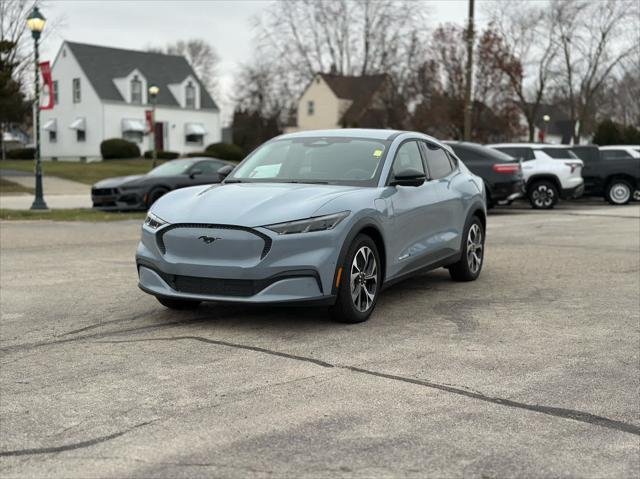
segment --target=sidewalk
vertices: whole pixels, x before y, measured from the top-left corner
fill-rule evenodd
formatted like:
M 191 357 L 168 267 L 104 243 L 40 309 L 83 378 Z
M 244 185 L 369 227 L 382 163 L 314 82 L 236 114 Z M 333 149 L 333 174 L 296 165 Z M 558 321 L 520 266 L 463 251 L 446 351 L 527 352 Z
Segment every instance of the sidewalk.
M 92 208 L 91 195 L 91 186 L 86 184 L 46 175 L 43 179 L 43 185 L 45 201 L 49 208 L 58 208 L 62 209 L 79 208 Z M 29 209 L 34 199 L 34 195 L 23 193 L 12 193 L 0 195 L 0 208 L 7 209 Z M 10 170 L 1 170 L 0 174 L 4 179 L 28 188 L 34 188 L 35 180 L 32 174 L 21 172 L 17 172 Z

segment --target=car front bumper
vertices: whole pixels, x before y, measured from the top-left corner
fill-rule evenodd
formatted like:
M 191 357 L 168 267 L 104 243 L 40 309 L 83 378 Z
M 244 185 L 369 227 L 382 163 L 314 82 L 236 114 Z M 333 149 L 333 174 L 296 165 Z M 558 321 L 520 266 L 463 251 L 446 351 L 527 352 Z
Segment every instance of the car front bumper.
M 158 296 L 189 300 L 216 301 L 240 303 L 272 303 L 309 302 L 331 304 L 335 299 L 333 288 L 340 249 L 346 237 L 346 230 L 339 225 L 334 230 L 286 235 L 279 235 L 264 228 L 247 228 L 238 226 L 222 225 L 185 224 L 164 226 L 155 232 L 144 226 L 136 257 L 140 288 L 147 293 Z
M 117 188 L 93 188 L 91 193 L 93 208 L 103 210 L 111 210 L 115 211 L 126 210 L 146 210 L 144 191 L 138 190 L 121 190 Z
M 561 193 L 562 199 L 576 199 L 581 197 L 584 193 L 584 183 L 582 182 L 576 186 L 568 188 L 562 189 Z

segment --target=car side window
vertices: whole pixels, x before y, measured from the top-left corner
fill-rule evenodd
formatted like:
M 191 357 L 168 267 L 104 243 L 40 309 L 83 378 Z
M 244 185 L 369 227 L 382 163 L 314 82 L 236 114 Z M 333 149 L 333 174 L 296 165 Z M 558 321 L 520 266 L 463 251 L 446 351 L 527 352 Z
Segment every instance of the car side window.
M 446 151 L 439 147 L 425 142 L 427 159 L 431 179 L 439 179 L 448 176 L 453 170 L 449 156 Z
M 521 159 L 524 161 L 534 160 L 535 158 L 533 150 L 531 148 L 523 147 L 498 147 L 496 149 L 517 159 Z
M 197 163 L 192 169 L 200 170 L 205 175 L 212 175 L 217 174 L 217 172 L 224 164 L 214 161 L 205 161 Z
M 630 159 L 633 157 L 629 153 L 623 150 L 602 150 L 601 155 L 604 160 Z
M 417 141 L 409 141 L 402 144 L 398 150 L 393 165 L 392 172 L 393 178 L 399 173 L 405 170 L 410 169 L 416 170 L 424 174 L 425 172 L 419 147 Z

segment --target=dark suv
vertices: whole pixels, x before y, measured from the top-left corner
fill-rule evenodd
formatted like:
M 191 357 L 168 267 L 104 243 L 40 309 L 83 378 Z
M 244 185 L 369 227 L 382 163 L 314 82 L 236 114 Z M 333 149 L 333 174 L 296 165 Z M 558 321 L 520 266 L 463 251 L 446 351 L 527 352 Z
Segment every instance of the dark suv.
M 582 173 L 585 183 L 585 195 L 604 197 L 610 204 L 619 205 L 628 203 L 637 191 L 640 187 L 640 158 L 632 156 L 634 152 L 624 148 L 604 147 L 600 148 L 595 145 L 574 145 L 569 148 L 585 163 Z
M 520 163 L 514 158 L 502 152 L 474 143 L 450 141 L 445 143 L 449 145 L 455 153 L 474 174 L 482 178 L 486 186 L 488 208 L 497 204 L 509 204 L 514 200 L 524 195 L 525 186 Z

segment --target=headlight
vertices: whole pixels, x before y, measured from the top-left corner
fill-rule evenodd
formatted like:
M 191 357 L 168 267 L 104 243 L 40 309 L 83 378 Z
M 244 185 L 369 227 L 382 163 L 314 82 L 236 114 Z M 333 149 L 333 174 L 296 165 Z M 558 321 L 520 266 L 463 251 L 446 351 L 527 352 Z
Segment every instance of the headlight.
M 167 224 L 167 222 L 152 213 L 148 213 L 145 219 L 144 224 L 150 228 L 154 230 L 158 229 L 161 226 Z
M 330 230 L 334 228 L 345 218 L 350 214 L 350 211 L 343 211 L 343 212 L 322 216 L 276 224 L 268 225 L 264 227 L 273 231 L 281 235 L 286 234 L 302 233 L 318 231 Z

